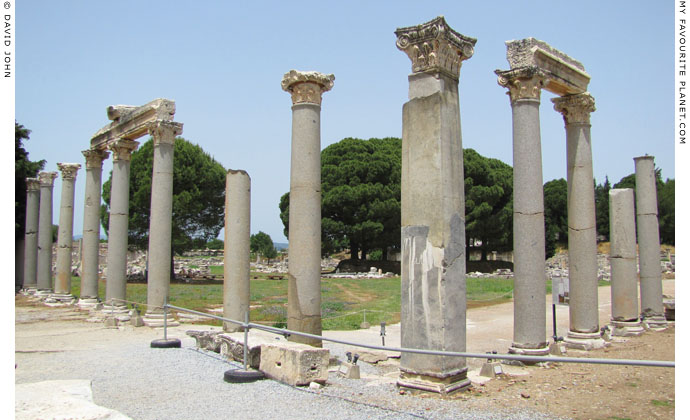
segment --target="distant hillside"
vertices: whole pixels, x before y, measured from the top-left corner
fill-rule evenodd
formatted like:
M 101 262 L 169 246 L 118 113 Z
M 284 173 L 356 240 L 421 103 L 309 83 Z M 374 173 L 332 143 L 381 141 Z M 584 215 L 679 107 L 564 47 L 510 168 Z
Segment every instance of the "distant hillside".
M 274 246 L 276 249 L 276 250 L 280 251 L 288 248 L 288 243 L 281 243 L 273 242 Z

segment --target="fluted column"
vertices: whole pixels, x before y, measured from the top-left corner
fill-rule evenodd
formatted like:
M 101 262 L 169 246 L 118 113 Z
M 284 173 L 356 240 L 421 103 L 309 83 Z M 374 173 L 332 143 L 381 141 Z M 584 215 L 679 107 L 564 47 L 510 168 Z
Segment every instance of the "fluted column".
M 660 254 L 661 252 L 658 219 L 656 181 L 653 156 L 642 156 L 634 158 L 635 164 L 637 232 L 639 249 L 641 314 L 642 320 L 646 327 L 656 329 L 665 328 L 667 324 L 664 314 L 661 275 Z
M 23 289 L 34 292 L 37 287 L 37 267 L 38 245 L 39 212 L 40 190 L 40 183 L 39 178 L 26 178 L 27 189 L 26 212 L 25 245 L 24 260 L 24 272 Z
M 288 291 L 288 329 L 319 335 L 322 331 L 321 314 L 321 224 L 320 117 L 322 94 L 333 87 L 334 76 L 315 72 L 304 72 L 292 70 L 284 75 L 281 84 L 283 89 L 291 94 L 292 102 L 292 139 L 290 185 Z M 321 347 L 321 341 L 296 336 L 290 336 L 289 340 Z
M 83 225 L 80 298 L 78 304 L 80 308 L 88 309 L 94 307 L 98 302 L 99 259 L 100 237 L 100 215 L 102 172 L 103 161 L 110 155 L 106 150 L 89 149 L 82 152 L 86 161 L 85 198 L 84 206 Z
M 473 55 L 476 40 L 460 34 L 448 26 L 442 16 L 421 25 L 396 30 L 396 46 L 409 56 L 412 64 L 412 73 L 409 77 L 409 101 L 403 105 L 402 124 L 401 229 L 402 260 L 401 265 L 401 343 L 402 347 L 462 352 L 466 350 L 465 216 L 464 209 L 463 157 L 458 84 L 462 62 Z M 398 386 L 445 394 L 468 387 L 466 359 L 405 353 L 401 357 Z
M 569 307 L 569 330 L 564 342 L 568 347 L 586 350 L 605 346 L 599 329 L 596 224 L 590 127 L 590 115 L 595 109 L 594 98 L 587 92 L 579 94 L 573 94 L 553 99 L 554 109 L 562 114 L 565 122 L 567 149 L 567 172 L 568 192 L 567 196 L 568 218 L 569 291 L 570 298 Z
M 57 172 L 39 172 L 40 188 L 39 220 L 38 241 L 37 278 L 37 294 L 46 296 L 51 293 L 52 289 L 52 217 L 53 195 L 53 187 L 54 181 L 57 176 Z
M 62 181 L 57 250 L 56 267 L 56 276 L 54 288 L 54 293 L 50 298 L 62 302 L 70 302 L 75 298 L 71 294 L 71 279 L 73 230 L 74 208 L 74 190 L 77 173 L 82 165 L 75 163 L 59 163 L 57 164 L 62 176 Z
M 251 179 L 245 170 L 229 170 L 226 179 L 225 211 L 224 272 L 224 284 L 223 307 L 224 317 L 236 320 L 244 320 L 245 312 L 249 311 L 250 295 L 250 217 Z M 229 332 L 242 330 L 239 325 L 224 322 L 223 329 Z
M 111 310 L 110 305 L 123 307 L 124 303 L 120 301 L 112 301 L 112 299 L 119 299 L 124 300 L 126 296 L 126 279 L 129 205 L 129 175 L 132 151 L 137 148 L 138 142 L 125 139 L 120 139 L 109 146 L 113 154 L 113 167 L 112 174 L 108 237 L 107 272 L 106 291 L 105 302 L 108 306 L 107 311 Z
M 174 146 L 175 136 L 182 134 L 182 123 L 158 121 L 149 125 L 149 133 L 152 137 L 153 145 L 153 166 L 151 200 L 148 258 L 147 310 L 144 320 L 145 324 L 151 326 L 163 325 L 163 305 L 167 302 L 171 274 L 172 230 L 172 209 Z
M 633 336 L 641 334 L 644 330 L 641 326 L 639 315 L 638 286 L 637 279 L 637 259 L 634 204 L 634 195 L 632 189 L 610 189 L 609 194 L 610 248 L 611 278 L 611 324 L 609 328 L 613 336 Z
M 549 350 L 546 338 L 546 310 L 545 235 L 543 193 L 542 163 L 539 112 L 541 90 L 547 82 L 546 74 L 534 66 L 506 71 L 497 71 L 499 85 L 508 88 L 512 109 L 513 131 L 513 181 L 514 191 L 513 216 L 514 256 L 514 321 L 513 342 L 509 350 L 511 353 L 533 355 L 547 355 Z

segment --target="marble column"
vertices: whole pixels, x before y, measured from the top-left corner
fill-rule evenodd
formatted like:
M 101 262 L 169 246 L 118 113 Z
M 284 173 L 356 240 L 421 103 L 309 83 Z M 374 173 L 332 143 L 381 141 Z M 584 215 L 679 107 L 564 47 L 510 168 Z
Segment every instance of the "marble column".
M 598 283 L 595 204 L 590 127 L 590 115 L 595 109 L 594 99 L 589 93 L 572 94 L 553 99 L 554 109 L 562 114 L 565 122 L 567 150 L 567 192 L 569 277 L 569 331 L 564 341 L 568 347 L 585 350 L 604 347 L 605 342 L 601 337 L 598 312 Z
M 509 349 L 510 353 L 530 355 L 545 355 L 550 353 L 546 336 L 546 309 L 545 234 L 541 146 L 539 108 L 541 91 L 547 82 L 546 74 L 534 66 L 506 71 L 497 71 L 499 85 L 508 88 L 512 110 L 513 132 L 513 184 L 514 188 L 513 219 L 514 253 L 514 316 L 513 343 Z
M 466 349 L 466 279 L 463 156 L 458 84 L 462 62 L 473 55 L 476 40 L 457 33 L 441 17 L 424 24 L 396 30 L 396 45 L 412 60 L 412 72 L 409 76 L 409 101 L 403 105 L 402 119 L 401 230 L 402 259 L 401 264 L 401 347 L 462 352 Z M 402 353 L 397 386 L 444 394 L 470 386 L 465 358 Z M 431 56 L 443 57 L 436 61 Z
M 39 211 L 40 189 L 40 183 L 39 178 L 26 178 L 27 189 L 26 210 L 25 245 L 24 258 L 24 270 L 23 289 L 32 293 L 37 289 L 37 266 L 38 244 Z
M 171 275 L 172 229 L 172 209 L 174 146 L 175 136 L 182 134 L 182 123 L 158 121 L 150 125 L 149 132 L 153 140 L 153 163 L 149 239 L 147 259 L 148 263 L 147 309 L 143 319 L 145 324 L 149 326 L 162 326 L 164 322 L 164 316 L 163 305 L 167 302 Z
M 224 276 L 223 309 L 224 317 L 241 321 L 245 320 L 245 312 L 249 311 L 250 295 L 250 206 L 251 194 L 251 179 L 245 170 L 229 170 L 226 179 L 224 245 Z M 225 322 L 223 326 L 224 331 L 231 332 L 243 330 L 239 325 Z
M 632 189 L 610 189 L 609 195 L 610 249 L 611 277 L 611 323 L 609 327 L 613 336 L 635 336 L 644 332 L 639 317 L 639 310 L 637 274 L 637 255 L 635 225 L 634 194 Z
M 54 294 L 50 296 L 54 300 L 66 303 L 72 302 L 74 298 L 71 293 L 72 252 L 74 208 L 74 191 L 77 174 L 82 165 L 75 163 L 58 163 L 57 165 L 61 173 L 62 186 L 61 191 L 60 213 L 59 217 L 56 268 L 56 275 L 54 289 Z
M 52 217 L 53 195 L 53 187 L 54 181 L 57 176 L 57 172 L 39 172 L 40 188 L 39 220 L 38 237 L 37 274 L 37 295 L 46 296 L 52 292 Z
M 288 329 L 318 335 L 322 333 L 321 314 L 321 226 L 320 117 L 322 94 L 333 87 L 334 76 L 311 71 L 307 72 L 292 70 L 285 74 L 281 82 L 281 88 L 291 94 L 292 104 L 292 133 L 289 223 L 288 304 Z M 321 341 L 292 335 L 289 340 L 321 347 Z
M 103 162 L 110 154 L 104 150 L 89 149 L 82 152 L 86 160 L 85 201 L 84 205 L 83 226 L 81 271 L 81 283 L 80 298 L 78 304 L 79 308 L 88 309 L 95 307 L 98 303 L 99 258 L 100 238 L 100 216 L 101 194 L 102 170 Z
M 125 139 L 120 139 L 112 143 L 109 147 L 113 154 L 113 167 L 111 179 L 111 191 L 108 236 L 107 272 L 105 303 L 104 310 L 108 312 L 119 312 L 122 317 L 127 312 L 125 305 L 121 300 L 126 299 L 126 280 L 129 206 L 129 176 L 132 151 L 137 148 L 138 142 Z
M 647 328 L 660 329 L 665 328 L 667 324 L 664 314 L 661 275 L 660 255 L 661 251 L 658 221 L 656 178 L 654 167 L 654 156 L 634 157 L 635 165 L 637 232 L 639 249 L 640 294 L 641 302 L 641 315 L 643 323 Z

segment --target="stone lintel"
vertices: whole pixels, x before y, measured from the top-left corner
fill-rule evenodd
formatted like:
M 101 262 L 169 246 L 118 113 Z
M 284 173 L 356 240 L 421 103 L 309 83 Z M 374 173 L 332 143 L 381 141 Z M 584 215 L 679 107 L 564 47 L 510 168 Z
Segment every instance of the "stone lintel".
M 333 74 L 325 74 L 314 71 L 303 71 L 291 70 L 283 76 L 281 83 L 282 89 L 291 94 L 293 105 L 304 103 L 321 104 L 322 94 L 332 89 L 335 78 Z
M 148 134 L 148 124 L 155 121 L 172 121 L 175 113 L 175 101 L 160 98 L 138 107 L 119 105 L 108 107 L 108 116 L 113 122 L 100 129 L 91 139 L 91 149 L 106 149 L 109 144 L 121 138 L 130 140 L 134 140 L 144 135 Z
M 103 160 L 107 159 L 110 153 L 106 150 L 92 149 L 89 149 L 82 151 L 82 153 L 86 160 L 86 169 L 102 169 Z
M 495 73 L 498 77 L 498 84 L 510 90 L 506 93 L 511 97 L 511 104 L 518 100 L 533 100 L 540 101 L 541 90 L 548 82 L 548 73 L 537 67 L 531 66 L 508 70 L 495 70 Z
M 590 124 L 590 114 L 596 110 L 594 98 L 587 92 L 582 93 L 567 95 L 551 99 L 554 104 L 554 109 L 562 114 L 566 124 Z
M 76 179 L 77 173 L 80 168 L 81 168 L 81 164 L 75 163 L 57 163 L 58 168 L 62 174 L 62 179 L 67 180 L 71 180 Z
M 457 32 L 448 25 L 442 15 L 430 21 L 419 25 L 395 29 L 395 33 L 397 37 L 396 44 L 397 48 L 406 53 L 412 62 L 412 73 L 419 73 L 426 72 L 433 73 L 444 73 L 458 80 L 462 61 L 469 59 L 474 53 L 475 38 L 468 37 Z
M 39 191 L 40 189 L 40 182 L 39 178 L 26 178 L 27 191 Z
M 58 175 L 57 172 L 51 171 L 47 172 L 39 172 L 38 177 L 40 184 L 41 187 L 52 187 L 55 179 L 56 179 Z
M 590 78 L 581 63 L 544 42 L 531 37 L 527 39 L 506 41 L 507 51 L 507 59 L 512 70 L 523 67 L 537 67 L 545 71 L 549 74 L 548 82 L 544 88 L 558 96 L 586 92 Z
M 157 120 L 148 124 L 148 133 L 153 137 L 154 145 L 157 145 L 162 143 L 167 144 L 174 144 L 175 137 L 183 133 L 183 124 L 178 122 L 164 121 Z
M 113 160 L 116 162 L 120 160 L 124 160 L 129 161 L 131 158 L 131 153 L 138 147 L 139 143 L 135 141 L 131 140 L 123 139 L 119 139 L 109 144 L 108 148 L 113 152 Z

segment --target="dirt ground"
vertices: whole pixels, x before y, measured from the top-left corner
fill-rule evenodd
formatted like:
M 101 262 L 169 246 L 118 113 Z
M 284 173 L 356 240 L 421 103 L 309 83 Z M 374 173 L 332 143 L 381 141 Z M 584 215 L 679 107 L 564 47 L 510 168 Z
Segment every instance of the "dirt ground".
M 560 363 L 548 363 L 542 366 L 521 367 L 504 365 L 505 374 L 480 385 L 476 374 L 483 360 L 479 359 L 467 359 L 473 385 L 469 391 L 458 393 L 448 398 L 460 400 L 469 407 L 485 408 L 495 406 L 505 409 L 524 407 L 562 417 L 578 419 L 669 419 L 675 416 L 675 369 L 625 366 Z M 87 314 L 73 309 L 48 307 L 18 295 L 15 300 L 15 356 L 37 351 L 46 351 L 44 339 L 40 349 L 33 346 L 38 337 L 52 336 L 49 347 L 64 349 L 78 348 L 82 345 L 73 340 L 82 334 L 66 334 L 72 332 L 93 330 L 96 325 L 85 321 Z M 675 326 L 662 331 L 649 331 L 639 337 L 617 338 L 608 348 L 587 352 L 569 350 L 565 356 L 603 358 L 661 360 L 675 360 Z M 500 354 L 509 343 L 512 303 L 468 310 L 468 351 L 474 352 L 492 349 L 484 342 L 500 340 L 503 344 L 497 348 Z M 380 341 L 375 329 L 356 332 L 329 332 L 335 336 L 344 335 L 356 342 Z M 388 345 L 399 346 L 399 324 L 389 326 Z M 145 327 L 128 329 L 133 337 L 159 333 Z M 104 349 L 108 339 L 123 339 L 110 336 L 108 330 L 100 329 L 98 340 Z M 600 305 L 603 314 L 608 307 L 605 301 L 607 291 L 600 287 Z M 486 322 L 502 330 L 501 334 L 487 334 Z M 672 283 L 664 283 L 664 292 L 674 292 Z M 53 336 L 57 324 L 65 335 Z M 567 322 L 565 314 L 560 314 L 559 326 Z M 419 398 L 440 398 L 432 395 L 423 395 Z M 180 332 L 188 329 L 190 325 L 182 325 Z

